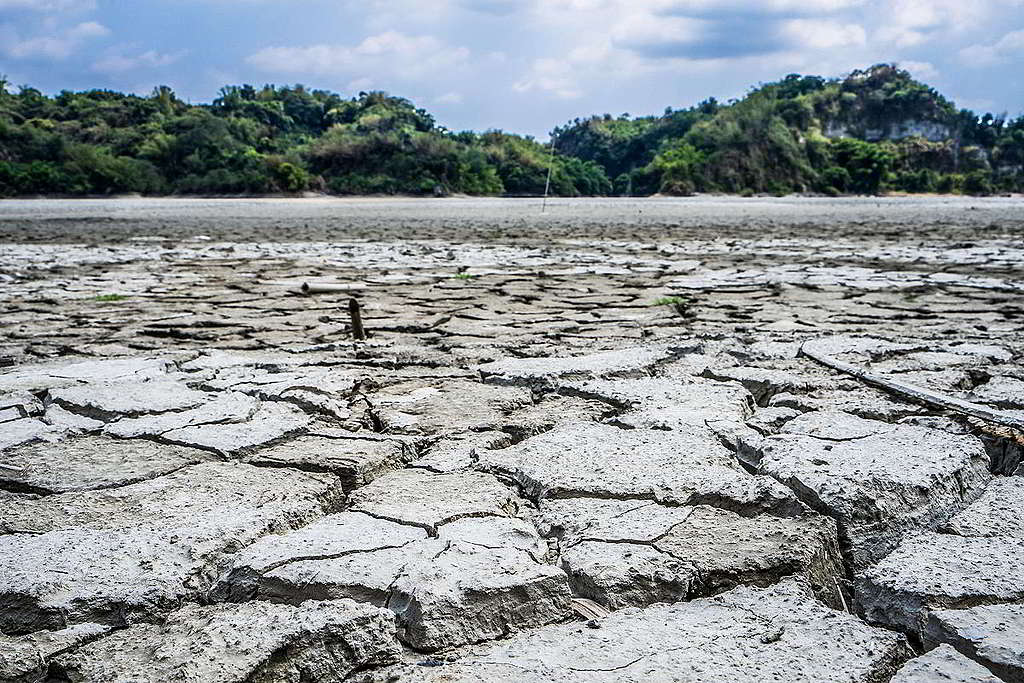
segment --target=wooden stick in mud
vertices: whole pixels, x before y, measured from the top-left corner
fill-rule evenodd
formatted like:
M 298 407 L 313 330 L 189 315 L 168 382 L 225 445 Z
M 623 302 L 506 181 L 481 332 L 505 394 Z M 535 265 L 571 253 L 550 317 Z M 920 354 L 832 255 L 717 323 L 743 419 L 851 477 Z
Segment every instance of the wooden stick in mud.
M 1024 431 L 1024 419 L 978 404 L 942 394 L 910 384 L 896 381 L 883 376 L 870 373 L 858 366 L 835 359 L 814 350 L 811 342 L 806 342 L 800 349 L 801 354 L 820 364 L 849 375 L 863 382 L 916 402 L 951 411 L 986 422 L 1017 430 Z
M 349 310 L 351 322 L 351 326 L 353 338 L 358 341 L 366 340 L 366 336 L 362 321 L 360 305 L 356 299 L 352 298 L 349 302 Z
M 362 283 L 345 284 L 335 283 L 324 283 L 306 282 L 301 285 L 301 291 L 305 294 L 321 294 L 345 292 L 356 290 L 365 289 L 366 285 Z

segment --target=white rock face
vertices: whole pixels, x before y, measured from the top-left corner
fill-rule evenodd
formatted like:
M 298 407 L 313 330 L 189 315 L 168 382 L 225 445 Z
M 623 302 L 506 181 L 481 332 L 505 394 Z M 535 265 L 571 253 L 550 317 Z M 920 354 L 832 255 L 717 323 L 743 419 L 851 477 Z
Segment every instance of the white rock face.
M 228 683 L 321 681 L 339 683 L 359 669 L 386 664 L 397 659 L 400 650 L 394 638 L 394 623 L 388 611 L 350 601 L 331 601 L 294 606 L 257 602 L 241 605 L 187 606 L 171 614 L 163 625 L 138 624 L 80 648 L 72 654 L 59 658 L 58 669 L 73 682 L 160 683 L 173 680 L 194 683 Z
M 921 137 L 931 142 L 940 142 L 953 138 L 953 132 L 948 125 L 936 121 L 908 119 L 901 121 L 894 121 L 882 128 L 853 131 L 845 124 L 834 120 L 828 122 L 823 132 L 825 136 L 830 138 L 859 137 L 871 142 L 877 142 L 883 140 L 899 140 L 912 137 Z
M 678 355 L 671 347 L 648 346 L 570 357 L 525 358 L 507 359 L 481 365 L 477 368 L 488 383 L 524 386 L 539 386 L 550 385 L 558 381 L 588 379 L 607 377 L 638 377 L 649 376 L 654 368 Z

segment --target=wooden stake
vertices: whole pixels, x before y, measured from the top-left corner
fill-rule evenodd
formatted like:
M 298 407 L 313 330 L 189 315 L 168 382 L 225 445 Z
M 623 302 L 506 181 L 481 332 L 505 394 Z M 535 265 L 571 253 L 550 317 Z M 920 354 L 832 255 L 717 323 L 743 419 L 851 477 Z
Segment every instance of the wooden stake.
M 353 339 L 358 341 L 362 341 L 366 339 L 366 335 L 362 321 L 360 305 L 356 299 L 352 298 L 349 302 L 349 309 Z

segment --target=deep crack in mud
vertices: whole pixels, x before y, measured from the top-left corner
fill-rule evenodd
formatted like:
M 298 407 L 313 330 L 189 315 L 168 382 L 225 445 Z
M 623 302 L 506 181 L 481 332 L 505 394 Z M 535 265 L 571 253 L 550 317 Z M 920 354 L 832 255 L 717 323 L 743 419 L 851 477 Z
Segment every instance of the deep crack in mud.
M 1024 318 L 1024 213 L 1019 200 L 554 200 L 544 215 L 533 201 L 454 200 L 9 202 L 0 227 L 0 632 L 0 681 L 72 681 L 755 681 L 1024 680 L 1024 431 Z M 835 361 L 988 411 L 998 423 L 880 389 L 800 354 L 805 343 Z M 369 340 L 352 342 L 348 315 L 350 297 L 358 299 Z M 583 598 L 611 612 L 585 622 L 572 607 Z

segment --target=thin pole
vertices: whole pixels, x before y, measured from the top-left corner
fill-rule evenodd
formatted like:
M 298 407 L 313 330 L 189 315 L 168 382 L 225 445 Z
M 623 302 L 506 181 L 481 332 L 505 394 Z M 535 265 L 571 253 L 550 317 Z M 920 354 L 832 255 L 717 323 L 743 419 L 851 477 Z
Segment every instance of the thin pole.
M 361 341 L 366 340 L 366 334 L 363 326 L 360 305 L 357 299 L 351 298 L 348 305 L 350 316 L 352 336 L 354 340 Z
M 546 205 L 549 192 L 553 166 L 553 162 L 555 150 L 555 136 L 551 135 L 551 151 L 549 159 L 549 166 L 548 170 L 543 203 L 542 204 L 542 213 L 546 212 Z

